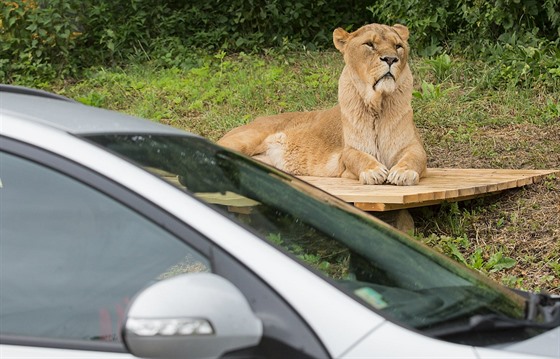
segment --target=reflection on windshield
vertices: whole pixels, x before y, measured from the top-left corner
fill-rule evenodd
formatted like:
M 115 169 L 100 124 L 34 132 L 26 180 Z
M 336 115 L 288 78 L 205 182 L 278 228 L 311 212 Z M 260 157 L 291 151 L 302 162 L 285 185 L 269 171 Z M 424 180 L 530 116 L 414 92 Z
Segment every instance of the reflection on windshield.
M 388 317 L 419 329 L 428 329 L 443 324 L 466 319 L 476 314 L 496 314 L 519 318 L 524 317 L 524 302 L 521 297 L 492 283 L 390 228 L 377 220 L 281 172 L 219 147 L 203 139 L 191 137 L 148 135 L 108 135 L 89 137 L 93 141 L 127 158 L 182 189 L 192 193 L 235 221 L 247 227 L 264 239 L 281 248 L 329 278 L 355 298 Z

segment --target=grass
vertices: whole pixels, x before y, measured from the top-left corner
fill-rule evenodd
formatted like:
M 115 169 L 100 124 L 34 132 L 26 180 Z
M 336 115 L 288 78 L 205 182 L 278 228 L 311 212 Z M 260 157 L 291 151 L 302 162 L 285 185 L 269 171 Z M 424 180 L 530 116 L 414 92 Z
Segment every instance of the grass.
M 149 63 L 120 68 L 93 68 L 81 79 L 52 84 L 52 90 L 91 105 L 118 110 L 175 126 L 216 140 L 228 130 L 260 115 L 327 108 L 336 103 L 338 77 L 343 66 L 341 56 L 334 52 L 280 54 L 272 52 L 262 56 L 246 55 L 227 56 L 223 53 L 201 56 L 188 67 L 160 68 Z M 560 168 L 560 75 L 545 82 L 513 87 L 516 82 L 509 72 L 508 85 L 499 86 L 499 69 L 489 67 L 482 63 L 441 55 L 430 59 L 413 59 L 411 64 L 415 75 L 415 89 L 413 101 L 415 119 L 425 143 L 430 167 L 517 168 Z M 550 177 L 543 182 L 488 198 L 414 210 L 416 226 L 415 237 L 464 264 L 512 287 L 560 294 L 560 178 Z
M 91 105 L 114 109 L 148 118 L 188 130 L 215 140 L 230 128 L 249 121 L 259 115 L 290 111 L 301 111 L 329 106 L 336 102 L 337 75 L 343 67 L 327 66 L 334 54 L 320 57 L 302 54 L 288 59 L 239 55 L 230 59 L 219 54 L 202 60 L 200 66 L 188 69 L 160 69 L 147 65 L 132 66 L 125 69 L 92 69 L 85 79 L 73 84 L 61 84 L 55 89 L 59 92 Z M 303 68 L 300 63 L 307 63 Z

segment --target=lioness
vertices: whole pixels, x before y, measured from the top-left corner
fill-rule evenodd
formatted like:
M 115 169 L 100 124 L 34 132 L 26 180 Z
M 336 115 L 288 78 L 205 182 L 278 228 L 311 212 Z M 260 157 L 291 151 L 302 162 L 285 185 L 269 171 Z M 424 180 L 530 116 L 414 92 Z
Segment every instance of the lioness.
M 413 121 L 413 111 L 411 105 L 413 78 L 407 61 L 409 52 L 408 42 L 409 30 L 403 25 L 390 26 L 377 24 L 368 24 L 351 33 L 339 28 L 334 31 L 333 40 L 336 47 L 344 56 L 345 65 L 339 80 L 338 96 L 339 104 L 332 109 L 320 111 L 287 113 L 259 118 L 246 125 L 233 129 L 218 141 L 220 145 L 237 150 L 292 174 L 329 177 L 344 177 L 358 179 L 364 184 L 381 184 L 385 182 L 397 185 L 416 185 L 426 168 L 426 154 Z

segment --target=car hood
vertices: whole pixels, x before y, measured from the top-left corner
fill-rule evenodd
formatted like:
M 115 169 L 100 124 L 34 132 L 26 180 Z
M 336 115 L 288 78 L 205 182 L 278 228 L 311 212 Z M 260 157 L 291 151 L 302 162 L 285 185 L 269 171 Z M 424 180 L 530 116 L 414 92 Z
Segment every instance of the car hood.
M 523 353 L 527 354 L 544 356 L 554 358 L 560 358 L 560 326 L 537 336 L 524 341 L 505 345 L 493 346 L 493 348 L 499 349 L 510 352 Z
M 354 358 L 358 357 L 379 358 L 392 358 L 417 357 L 420 352 L 423 357 L 442 358 L 462 358 L 493 359 L 502 358 L 506 359 L 516 358 L 520 359 L 539 358 L 560 358 L 560 327 L 554 329 L 525 341 L 511 344 L 488 347 L 474 347 L 466 345 L 447 342 L 425 336 L 410 330 L 404 330 L 396 324 L 387 321 L 376 327 L 376 328 L 341 356 L 341 358 Z

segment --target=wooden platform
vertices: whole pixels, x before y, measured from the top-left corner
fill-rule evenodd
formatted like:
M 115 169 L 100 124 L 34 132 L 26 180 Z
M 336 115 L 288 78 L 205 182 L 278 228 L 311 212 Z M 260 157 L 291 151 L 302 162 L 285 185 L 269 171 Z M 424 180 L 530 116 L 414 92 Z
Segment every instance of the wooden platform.
M 357 207 L 366 211 L 389 211 L 438 204 L 446 201 L 450 202 L 471 199 L 534 183 L 551 174 L 560 175 L 560 170 L 535 170 L 485 169 L 468 169 L 430 168 L 417 186 L 369 185 L 362 185 L 356 180 L 341 178 L 333 178 L 302 176 L 300 178 L 347 202 L 353 203 Z

